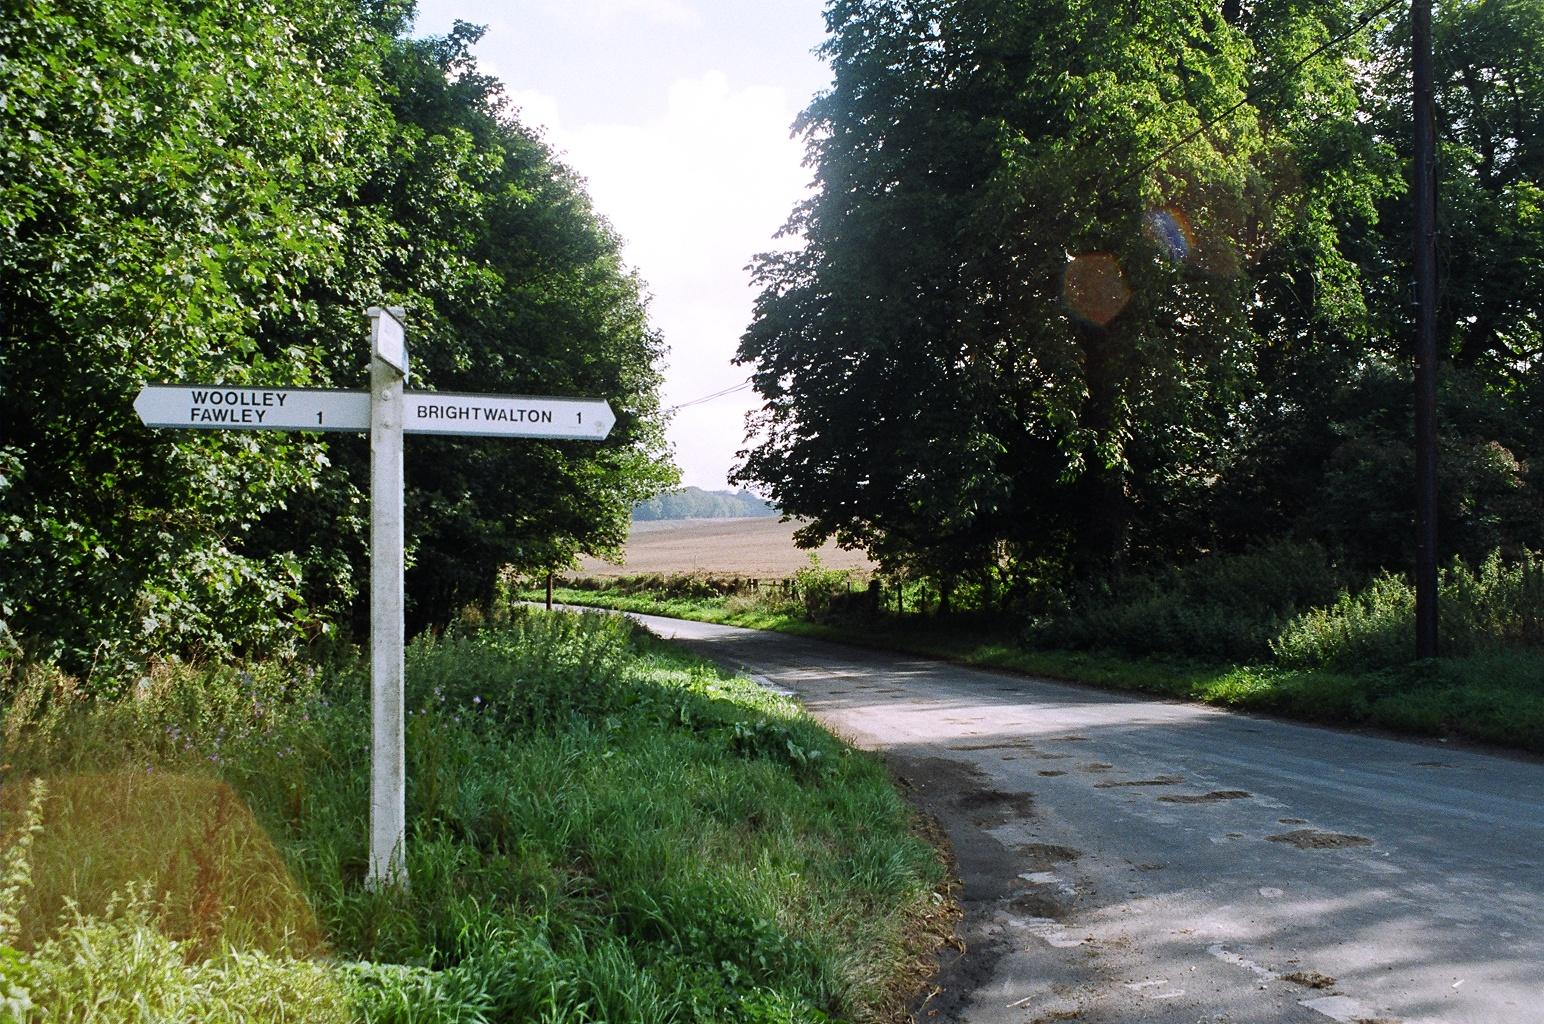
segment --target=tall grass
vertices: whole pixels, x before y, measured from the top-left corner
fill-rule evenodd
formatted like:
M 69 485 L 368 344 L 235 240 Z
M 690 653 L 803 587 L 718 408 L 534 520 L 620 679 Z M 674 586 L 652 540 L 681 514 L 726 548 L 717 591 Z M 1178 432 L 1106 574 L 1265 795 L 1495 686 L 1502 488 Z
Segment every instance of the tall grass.
M 1105 589 L 1062 599 L 1057 609 L 1032 623 L 1027 637 L 1032 646 L 1068 649 L 1112 649 L 1139 655 L 1165 653 L 1203 659 L 1251 661 L 1269 657 L 1271 643 L 1285 624 L 1302 611 L 1333 599 L 1343 582 L 1323 548 L 1311 543 L 1281 542 L 1238 554 L 1209 556 L 1187 566 L 1125 578 Z
M 328 1004 L 345 1019 L 377 1021 L 663 1021 L 881 1019 L 900 1006 L 943 872 L 933 851 L 910 833 L 910 815 L 874 758 L 847 749 L 781 699 L 673 652 L 615 617 L 518 614 L 506 625 L 416 641 L 408 655 L 408 889 L 366 890 L 368 679 L 358 665 L 312 676 L 271 667 L 245 674 L 170 667 L 117 701 L 85 700 L 60 676 L 31 671 L 10 680 L 5 726 L 14 773 L 49 780 L 24 898 L 9 899 L 33 1001 L 68 1008 L 64 985 L 85 986 L 82 941 L 144 951 L 144 958 L 103 960 L 102 993 L 138 974 L 190 1007 L 193 991 L 227 993 L 233 1019 L 276 1019 L 244 1002 L 267 973 L 293 967 L 293 977 L 259 985 Z M 27 787 L 19 780 L 0 785 L 0 802 L 19 809 Z M 110 821 L 107 806 L 159 808 Z M 71 869 L 64 843 L 87 869 Z
M 1279 663 L 1293 667 L 1386 668 L 1407 664 L 1412 658 L 1415 632 L 1415 596 L 1413 586 L 1401 577 L 1383 573 L 1358 592 L 1345 591 L 1325 607 L 1309 609 L 1286 624 L 1270 646 Z M 1496 551 L 1475 569 L 1457 559 L 1439 574 L 1439 646 L 1445 655 L 1461 657 L 1521 648 L 1544 653 L 1544 560 L 1528 552 L 1509 562 Z

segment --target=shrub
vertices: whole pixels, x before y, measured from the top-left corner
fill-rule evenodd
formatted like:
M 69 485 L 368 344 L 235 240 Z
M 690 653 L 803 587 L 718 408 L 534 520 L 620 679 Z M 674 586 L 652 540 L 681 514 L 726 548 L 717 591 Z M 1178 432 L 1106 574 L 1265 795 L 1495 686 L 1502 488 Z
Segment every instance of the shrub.
M 1408 583 L 1396 575 L 1384 573 L 1374 578 L 1364 589 L 1356 593 L 1344 592 L 1329 606 L 1307 610 L 1287 623 L 1270 646 L 1277 660 L 1288 667 L 1378 667 L 1409 662 L 1414 648 L 1414 592 Z
M 155 907 L 145 892 L 127 892 L 101 917 L 76 916 L 59 935 L 40 945 L 29 959 L 33 1002 L 48 1009 L 48 1020 L 69 1022 L 112 1021 L 127 1024 L 182 1020 L 213 1024 L 268 1020 L 301 1020 L 318 1024 L 346 1024 L 351 1020 L 349 995 L 332 967 L 320 961 L 292 959 L 255 952 L 222 951 L 208 958 L 190 954 L 185 945 L 162 934 L 155 923 Z
M 854 573 L 850 570 L 826 568 L 821 564 L 818 553 L 810 552 L 808 565 L 798 570 L 795 575 L 795 589 L 808 617 L 817 618 L 830 612 L 834 602 L 843 597 L 851 590 Z
M 33 863 L 44 835 L 44 812 L 50 794 L 45 782 L 32 784 L 30 804 L 0 855 L 0 1022 L 20 1024 L 34 1008 L 45 1012 L 48 1020 L 138 1022 L 193 1020 L 214 1023 L 288 1019 L 343 1024 L 350 1020 L 349 997 L 329 966 L 321 962 L 222 947 L 212 952 L 197 941 L 182 941 L 166 936 L 161 924 L 169 916 L 162 902 L 152 897 L 150 883 L 130 885 L 108 899 L 100 915 L 88 915 L 72 904 L 48 937 L 34 945 L 25 957 L 8 944 L 22 938 L 23 912 L 42 876 Z
M 1295 667 L 1377 668 L 1400 666 L 1414 660 L 1415 596 L 1412 585 L 1398 576 L 1383 573 L 1358 593 L 1343 592 L 1331 605 L 1302 613 L 1285 625 L 1270 647 L 1281 663 Z M 1519 559 L 1508 561 L 1495 551 L 1475 570 L 1457 559 L 1439 575 L 1439 651 L 1445 656 L 1463 656 L 1515 647 L 1544 647 L 1544 561 L 1526 550 Z
M 1128 577 L 1114 591 L 1061 602 L 1062 609 L 1034 622 L 1029 637 L 1036 646 L 1081 648 L 1113 647 L 1132 654 L 1170 653 L 1207 658 L 1246 660 L 1264 658 L 1283 624 L 1301 609 L 1332 598 L 1340 582 L 1325 550 L 1313 543 L 1282 542 L 1239 553 L 1211 555 L 1182 568 Z
M 635 627 L 625 616 L 552 614 L 532 609 L 518 609 L 507 625 L 495 630 L 450 631 L 440 637 L 422 636 L 409 647 L 406 660 L 406 701 L 411 708 L 495 723 L 505 730 L 552 726 L 572 715 L 599 715 L 616 705 Z

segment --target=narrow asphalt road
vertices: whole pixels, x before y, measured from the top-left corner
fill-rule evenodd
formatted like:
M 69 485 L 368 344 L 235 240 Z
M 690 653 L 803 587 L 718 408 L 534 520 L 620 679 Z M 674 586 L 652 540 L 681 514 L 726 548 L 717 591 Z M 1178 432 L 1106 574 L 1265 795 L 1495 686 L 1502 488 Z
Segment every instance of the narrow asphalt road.
M 954 844 L 964 885 L 966 951 L 947 961 L 918 1019 L 983 1024 L 1076 1021 L 1088 1024 L 1538 1024 L 1544 1021 L 1544 764 L 1270 720 L 755 631 L 637 615 L 653 631 L 794 694 L 823 722 L 859 745 L 886 753 L 916 803 L 939 818 Z

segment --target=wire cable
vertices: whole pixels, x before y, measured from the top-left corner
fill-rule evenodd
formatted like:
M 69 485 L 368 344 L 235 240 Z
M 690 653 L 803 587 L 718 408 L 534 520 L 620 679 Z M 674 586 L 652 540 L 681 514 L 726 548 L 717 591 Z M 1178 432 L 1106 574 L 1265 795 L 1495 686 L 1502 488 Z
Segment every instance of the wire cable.
M 745 381 L 725 389 L 668 407 L 665 412 L 670 413 L 718 399 L 751 387 L 753 382 L 750 378 Z

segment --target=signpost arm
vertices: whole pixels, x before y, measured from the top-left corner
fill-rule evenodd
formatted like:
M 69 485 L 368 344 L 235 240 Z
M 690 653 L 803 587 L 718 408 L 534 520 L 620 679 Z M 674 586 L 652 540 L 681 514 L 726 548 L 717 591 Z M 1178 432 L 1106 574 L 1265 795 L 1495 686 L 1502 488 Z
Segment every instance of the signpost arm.
M 372 745 L 369 864 L 366 884 L 372 888 L 408 884 L 405 847 L 404 639 L 404 507 L 403 439 L 405 364 L 390 348 L 391 339 L 402 339 L 401 309 L 372 307 L 370 394 L 371 491 L 371 631 Z M 383 333 L 387 342 L 386 359 L 382 351 Z

